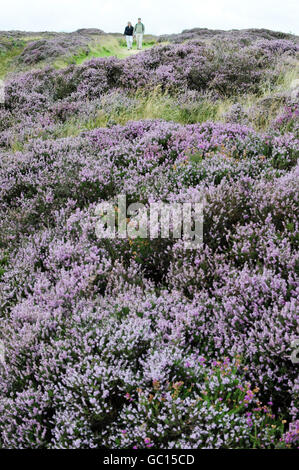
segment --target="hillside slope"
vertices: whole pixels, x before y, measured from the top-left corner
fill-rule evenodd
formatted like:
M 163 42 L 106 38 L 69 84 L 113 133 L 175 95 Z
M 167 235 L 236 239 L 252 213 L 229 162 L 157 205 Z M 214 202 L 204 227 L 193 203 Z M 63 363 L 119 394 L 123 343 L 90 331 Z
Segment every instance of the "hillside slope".
M 83 31 L 67 35 L 43 33 L 38 39 L 22 33 L 6 33 L 2 56 L 5 73 L 5 98 L 0 108 L 0 448 L 196 449 L 201 448 L 298 448 L 298 367 L 293 342 L 298 335 L 298 233 L 299 121 L 298 42 L 296 37 L 277 38 L 277 33 L 251 32 L 209 33 L 207 40 L 198 39 L 157 45 L 130 57 L 95 57 L 88 61 L 89 54 L 103 54 L 103 41 L 124 56 L 118 37 Z M 188 207 L 204 200 L 202 244 L 194 249 L 172 233 L 173 224 L 169 224 L 169 236 L 162 237 L 159 221 L 154 219 L 153 232 L 134 233 L 150 213 L 153 203 Z M 127 223 L 127 237 L 102 237 L 107 202 L 118 227 Z M 124 220 L 119 220 L 120 197 L 126 195 Z M 134 202 L 143 205 L 136 222 Z M 98 44 L 92 49 L 93 36 Z
M 89 59 L 96 57 L 115 56 L 123 58 L 129 55 L 126 49 L 124 39 L 121 34 L 108 34 L 101 30 L 97 29 L 84 29 L 84 28 L 72 33 L 41 32 L 4 31 L 0 31 L 0 78 L 4 78 L 8 74 L 52 65 L 56 68 L 60 68 L 72 64 L 79 64 Z M 145 46 L 154 44 L 156 40 L 155 36 L 145 35 Z
M 262 130 L 279 125 L 275 122 L 280 119 L 291 129 L 296 112 L 298 65 L 298 39 L 261 39 L 259 35 L 234 32 L 234 41 L 230 36 L 220 41 L 217 35 L 208 41 L 188 41 L 181 44 L 160 45 L 123 60 L 116 57 L 107 57 L 88 59 L 89 55 L 126 55 L 127 51 L 120 45 L 120 39 L 109 35 L 95 35 L 98 46 L 91 46 L 91 35 L 71 34 L 64 40 L 60 35 L 30 43 L 12 59 L 8 68 L 16 70 L 29 69 L 27 73 L 21 72 L 6 76 L 6 102 L 0 116 L 0 147 L 19 149 L 30 139 L 36 137 L 46 138 L 76 135 L 83 130 L 116 123 L 123 124 L 129 120 L 159 118 L 186 123 L 204 122 L 209 119 L 247 124 Z M 84 54 L 82 43 L 89 41 Z M 65 49 L 61 48 L 60 42 L 65 40 Z M 75 63 L 67 66 L 67 61 Z

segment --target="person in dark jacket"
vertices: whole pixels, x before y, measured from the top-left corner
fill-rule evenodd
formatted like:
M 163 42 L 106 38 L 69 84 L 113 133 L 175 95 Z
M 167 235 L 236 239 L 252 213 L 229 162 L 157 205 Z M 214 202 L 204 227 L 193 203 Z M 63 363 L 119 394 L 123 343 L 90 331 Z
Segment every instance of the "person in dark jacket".
M 133 39 L 134 29 L 131 22 L 128 22 L 128 24 L 125 29 L 124 34 L 126 38 L 127 46 L 128 50 L 130 50 L 132 49 Z

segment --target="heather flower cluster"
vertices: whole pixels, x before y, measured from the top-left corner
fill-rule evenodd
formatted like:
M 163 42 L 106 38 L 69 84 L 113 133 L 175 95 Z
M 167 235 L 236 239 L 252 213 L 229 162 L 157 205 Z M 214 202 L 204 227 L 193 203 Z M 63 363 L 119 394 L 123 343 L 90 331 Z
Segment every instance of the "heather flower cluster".
M 298 131 L 299 127 L 298 121 L 299 123 L 299 101 L 295 102 L 290 104 L 284 107 L 283 111 L 275 120 L 272 124 L 272 126 L 275 130 L 279 129 L 280 132 L 291 131 Z
M 262 39 L 257 35 L 249 35 L 246 41 L 241 40 L 243 36 L 239 34 L 231 38 L 226 36 L 221 42 L 216 37 L 210 42 L 196 40 L 179 44 L 160 45 L 130 57 L 125 60 L 112 57 L 94 59 L 84 62 L 81 66 L 71 65 L 59 70 L 47 65 L 44 68 L 10 76 L 5 82 L 5 109 L 0 108 L 0 146 L 7 149 L 19 146 L 36 137 L 55 138 L 63 126 L 77 116 L 85 127 L 92 121 L 96 122 L 99 113 L 106 115 L 109 123 L 113 124 L 115 117 L 123 112 L 138 107 L 139 102 L 135 95 L 142 90 L 143 94 L 156 89 L 173 97 L 173 106 L 179 106 L 186 117 L 208 100 L 217 103 L 223 98 L 232 98 L 246 94 L 262 94 L 265 88 L 272 90 L 277 85 L 282 69 L 291 70 L 298 56 L 298 43 L 292 36 L 288 39 Z M 51 64 L 51 60 L 65 57 L 66 51 L 70 55 L 76 51 L 88 55 L 91 35 L 78 33 L 41 39 L 28 44 L 17 58 L 18 65 L 32 67 L 38 64 Z M 231 122 L 248 124 L 248 111 L 236 114 L 236 108 L 223 118 Z M 264 103 L 260 110 L 251 110 L 249 115 L 258 121 L 265 116 L 267 108 L 273 107 L 268 98 Z M 283 105 L 293 108 L 297 102 L 283 95 L 278 98 L 279 106 Z M 277 124 L 273 123 L 273 129 L 277 129 Z
M 14 78 L 7 84 L 7 107 L 12 110 L 21 109 L 33 112 L 60 99 L 74 100 L 95 99 L 113 88 L 137 89 L 142 87 L 151 88 L 157 86 L 174 91 L 199 90 L 212 90 L 222 95 L 227 96 L 235 93 L 258 92 L 263 80 L 273 84 L 277 78 L 274 72 L 276 66 L 285 58 L 295 57 L 299 49 L 297 42 L 282 40 L 277 40 L 273 48 L 269 47 L 267 42 L 258 41 L 240 48 L 234 43 L 227 42 L 223 44 L 215 43 L 209 44 L 196 41 L 177 45 L 173 44 L 158 46 L 124 60 L 109 57 L 91 60 L 78 67 L 73 66 L 59 71 L 49 68 L 38 71 L 32 71 Z
M 26 66 L 31 65 L 29 66 L 35 65 L 41 62 L 46 62 L 50 63 L 55 58 L 67 56 L 71 57 L 74 54 L 80 52 L 84 52 L 87 56 L 90 51 L 88 45 L 91 37 L 76 33 L 73 33 L 68 35 L 64 34 L 55 36 L 54 38 L 45 38 L 30 42 L 24 49 L 21 54 L 17 58 L 18 65 Z
M 191 107 L 205 89 L 225 95 L 233 90 L 257 92 L 261 79 L 275 80 L 274 57 L 295 56 L 296 48 L 290 38 L 259 39 L 260 44 L 247 44 L 241 49 L 217 53 L 215 45 L 192 43 L 160 46 L 120 62 L 115 58 L 96 59 L 86 64 L 57 71 L 49 68 L 16 76 L 8 83 L 5 106 L 0 109 L 0 140 L 3 147 L 0 160 L 0 338 L 0 448 L 131 448 L 298 448 L 298 364 L 291 362 L 292 344 L 298 336 L 298 285 L 298 159 L 299 139 L 295 104 L 266 132 L 258 132 L 248 125 L 245 113 L 237 102 L 225 122 L 208 122 L 185 125 L 158 119 L 137 121 L 79 132 L 73 137 L 55 138 L 56 126 L 78 116 L 96 116 L 100 106 L 113 116 L 135 103 L 126 86 L 147 88 L 157 85 L 180 91 L 180 98 Z M 181 239 L 103 239 L 96 237 L 97 207 L 100 202 L 116 202 L 119 194 L 126 194 L 128 203 L 183 203 L 205 198 L 203 247 L 188 251 Z M 23 133 L 22 151 L 10 151 L 7 142 L 19 131 Z
M 231 30 L 227 31 L 221 30 L 215 30 L 204 28 L 194 28 L 187 30 L 183 30 L 182 33 L 165 35 L 160 36 L 157 41 L 161 42 L 168 41 L 174 43 L 181 43 L 192 40 L 206 40 L 218 42 L 229 41 L 227 42 L 237 41 L 240 46 L 247 44 L 251 44 L 252 42 L 266 40 L 274 43 L 278 40 L 297 40 L 297 37 L 289 33 L 285 33 L 273 31 L 266 29 L 253 29 L 255 28 L 240 30 Z

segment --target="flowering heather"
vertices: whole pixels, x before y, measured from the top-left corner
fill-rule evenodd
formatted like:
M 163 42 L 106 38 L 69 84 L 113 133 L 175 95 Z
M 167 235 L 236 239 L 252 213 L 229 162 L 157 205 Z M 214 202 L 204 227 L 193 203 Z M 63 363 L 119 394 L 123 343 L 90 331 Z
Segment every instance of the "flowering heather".
M 47 61 L 66 55 L 70 56 L 76 53 L 80 50 L 84 49 L 87 56 L 89 52 L 88 44 L 91 39 L 87 36 L 75 34 L 63 35 L 48 39 L 41 39 L 31 42 L 24 48 L 23 52 L 19 55 L 17 60 L 19 65 L 34 65 L 40 62 Z
M 0 142 L 2 146 L 0 165 L 0 339 L 5 358 L 0 364 L 0 448 L 166 448 L 298 448 L 298 365 L 292 361 L 292 343 L 298 336 L 299 285 L 298 280 L 298 160 L 299 142 L 296 105 L 293 101 L 264 133 L 249 127 L 247 113 L 237 101 L 222 122 L 207 122 L 185 125 L 160 119 L 134 121 L 115 126 L 112 119 L 126 109 L 135 108 L 138 95 L 129 93 L 141 87 L 144 93 L 152 86 L 166 87 L 190 111 L 208 90 L 212 99 L 243 91 L 257 92 L 264 79 L 276 81 L 275 61 L 297 56 L 292 38 L 259 37 L 238 50 L 193 42 L 186 44 L 160 46 L 122 61 L 115 58 L 95 59 L 79 67 L 71 66 L 59 71 L 49 68 L 15 76 L 7 85 L 6 105 L 0 109 Z M 103 239 L 96 237 L 97 207 L 101 201 L 116 203 L 118 194 L 126 194 L 128 202 L 142 202 L 147 209 L 154 202 L 182 203 L 196 201 L 199 195 L 205 198 L 203 247 L 189 251 L 181 239 Z M 56 139 L 56 132 L 71 119 L 96 119 L 99 109 L 111 116 L 110 127 L 78 130 L 77 135 Z M 17 136 L 23 149 L 12 152 L 8 145 Z
M 299 46 L 291 41 L 277 40 L 273 49 L 267 45 L 273 41 L 257 42 L 239 49 L 234 43 L 221 47 L 218 43 L 210 45 L 196 41 L 178 45 L 161 45 L 130 57 L 124 60 L 109 57 L 90 60 L 79 67 L 70 66 L 60 71 L 48 68 L 19 75 L 9 81 L 6 90 L 7 99 L 6 104 L 7 108 L 13 111 L 34 112 L 58 100 L 68 100 L 93 99 L 98 98 L 104 93 L 118 87 L 133 89 L 157 86 L 175 91 L 198 90 L 212 90 L 225 96 L 237 93 L 252 92 L 259 92 L 263 80 L 273 84 L 277 78 L 274 72 L 277 64 L 282 61 L 285 55 L 296 57 Z
M 195 28 L 187 30 L 183 30 L 182 33 L 160 36 L 158 40 L 160 42 L 167 41 L 176 43 L 180 43 L 191 40 L 213 40 L 218 42 L 223 41 L 239 41 L 240 45 L 245 44 L 249 44 L 258 40 L 262 40 L 264 39 L 272 41 L 279 40 L 287 40 L 298 41 L 298 37 L 291 34 L 273 31 L 265 29 L 255 29 L 233 30 L 228 31 L 220 30 L 213 30 L 205 28 Z
M 275 120 L 272 124 L 273 129 L 277 129 L 281 132 L 290 131 L 297 131 L 298 133 L 299 111 L 299 100 L 298 102 L 292 103 L 288 106 L 285 106 L 282 113 Z

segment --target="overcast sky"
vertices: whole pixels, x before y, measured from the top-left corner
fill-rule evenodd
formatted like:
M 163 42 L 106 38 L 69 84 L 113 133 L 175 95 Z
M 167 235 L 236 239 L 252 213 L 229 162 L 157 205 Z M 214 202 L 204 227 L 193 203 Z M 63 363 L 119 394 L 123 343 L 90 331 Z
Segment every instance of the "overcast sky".
M 72 31 L 84 27 L 96 27 L 108 32 L 122 32 L 125 24 L 128 20 L 135 22 L 138 16 L 142 17 L 148 33 L 158 34 L 178 32 L 184 29 L 195 27 L 202 27 L 224 29 L 237 29 L 253 27 L 270 29 L 299 34 L 299 0 L 293 0 L 134 0 L 0 0 L 0 30 L 6 30 L 17 29 L 31 31 Z

